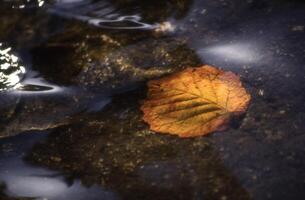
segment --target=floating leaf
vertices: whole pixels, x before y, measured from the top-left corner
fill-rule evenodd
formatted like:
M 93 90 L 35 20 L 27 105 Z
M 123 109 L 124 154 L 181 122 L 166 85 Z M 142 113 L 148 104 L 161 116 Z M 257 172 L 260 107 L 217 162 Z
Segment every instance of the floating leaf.
M 240 115 L 245 112 L 249 103 L 251 97 L 242 86 L 238 76 L 231 72 L 226 72 L 210 66 L 206 65 L 198 68 L 188 68 L 183 71 L 158 80 L 153 80 L 148 83 L 149 90 L 148 95 L 141 108 L 144 113 L 144 121 L 148 123 L 153 131 L 178 135 L 181 137 L 189 137 L 205 135 L 211 132 L 225 129 L 231 117 Z

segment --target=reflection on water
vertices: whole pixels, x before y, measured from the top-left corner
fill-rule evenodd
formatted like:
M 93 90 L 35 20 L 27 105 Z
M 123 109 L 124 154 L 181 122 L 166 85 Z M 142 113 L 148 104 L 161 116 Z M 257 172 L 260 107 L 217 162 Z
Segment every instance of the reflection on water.
M 191 0 L 171 1 L 167 3 L 155 3 L 150 1 L 138 3 L 135 1 L 123 1 L 119 0 L 113 1 L 100 1 L 84 0 L 70 1 L 65 0 L 63 1 L 57 1 L 55 5 L 48 9 L 49 12 L 62 17 L 82 21 L 94 26 L 106 29 L 117 29 L 130 30 L 134 29 L 141 30 L 151 30 L 158 29 L 158 31 L 169 32 L 173 30 L 165 20 L 171 17 L 172 12 L 177 14 L 187 11 L 191 3 Z M 147 23 L 147 18 L 154 19 L 152 23 Z M 152 9 L 155 7 L 157 8 L 151 12 L 147 9 Z M 171 9 L 177 9 L 173 11 L 169 12 L 167 11 Z M 163 16 L 164 14 L 169 16 Z
M 12 54 L 11 52 L 11 48 L 5 48 L 0 42 L 0 91 L 16 88 L 20 87 L 20 81 L 26 72 L 24 67 L 20 64 L 18 57 Z
M 45 169 L 32 166 L 25 163 L 22 159 L 24 153 L 26 153 L 33 143 L 44 140 L 46 133 L 28 133 L 28 136 L 21 136 L 21 138 L 14 138 L 3 141 L 0 144 L 0 155 L 3 155 L 0 159 L 1 162 L 0 167 L 0 180 L 5 183 L 4 191 L 7 196 L 24 197 L 31 197 L 39 199 L 59 200 L 74 199 L 84 200 L 89 199 L 96 200 L 105 199 L 109 199 L 113 200 L 117 199 L 117 196 L 109 190 L 104 190 L 98 186 L 82 187 L 79 181 L 76 181 L 71 184 L 67 184 L 67 181 L 64 176 L 55 171 Z M 0 198 L 2 192 L 0 187 Z
M 39 85 L 34 85 L 30 84 L 28 85 L 24 85 L 19 88 L 19 90 L 28 91 L 41 91 L 39 92 L 44 91 L 49 91 L 53 89 L 52 87 Z
M 19 1 L 17 0 L 14 0 L 10 1 L 6 1 L 12 4 L 12 6 L 11 7 L 15 9 L 22 9 L 37 8 L 41 7 L 45 4 L 45 0 L 23 0 Z
M 156 25 L 153 25 L 142 22 L 141 21 L 141 17 L 137 15 L 123 16 L 118 17 L 113 19 L 109 19 L 97 18 L 87 16 L 83 16 L 76 14 L 74 14 L 68 11 L 63 11 L 51 9 L 50 8 L 49 12 L 69 19 L 73 19 L 81 21 L 86 22 L 91 25 L 102 28 L 113 29 L 125 29 L 129 30 L 134 29 L 143 29 L 150 30 L 155 29 L 160 26 Z
M 257 46 L 257 44 L 243 43 L 239 43 L 224 44 L 207 47 L 203 49 L 200 49 L 199 52 L 202 57 L 207 57 L 210 59 L 220 59 L 225 61 L 229 60 L 233 62 L 248 64 L 256 62 L 256 63 L 260 61 L 260 57 L 258 53 L 256 52 Z
M 35 73 L 32 72 L 32 79 L 30 76 L 31 73 L 27 72 L 24 66 L 20 63 L 20 59 L 12 53 L 10 47 L 6 48 L 0 42 L 0 91 L 4 91 L 8 90 L 11 92 L 21 94 L 29 94 L 34 93 L 38 94 L 47 93 L 57 93 L 63 90 L 61 87 L 46 83 L 43 79 L 35 77 Z M 27 78 L 24 77 L 27 75 Z
M 24 95 L 28 94 L 37 95 L 54 93 L 57 94 L 64 91 L 65 89 L 67 93 L 68 88 L 62 87 L 52 84 L 48 83 L 44 80 L 41 78 L 26 78 L 19 86 L 16 90 L 12 91 L 12 93 L 16 94 L 20 94 Z

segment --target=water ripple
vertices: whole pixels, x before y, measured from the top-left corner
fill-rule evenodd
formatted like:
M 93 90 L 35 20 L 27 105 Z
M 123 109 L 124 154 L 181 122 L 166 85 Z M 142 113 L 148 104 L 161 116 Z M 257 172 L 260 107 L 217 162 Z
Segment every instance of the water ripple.
M 53 14 L 64 18 L 78 20 L 100 28 L 109 29 L 131 29 L 152 30 L 158 27 L 158 24 L 152 24 L 146 23 L 142 21 L 142 17 L 138 14 L 133 14 L 125 15 L 127 14 L 122 14 L 122 10 L 115 8 L 109 3 L 106 1 L 97 1 L 97 2 L 85 0 L 57 0 L 56 4 L 48 9 L 48 12 Z
M 62 11 L 55 9 L 48 9 L 49 12 L 68 19 L 73 19 L 85 22 L 96 27 L 108 29 L 127 29 L 131 30 L 134 29 L 151 30 L 155 29 L 159 27 L 159 25 L 155 24 L 149 24 L 141 21 L 141 17 L 137 15 L 132 15 L 122 16 L 112 19 L 100 18 L 87 16 L 83 15 L 79 15 L 72 13 Z

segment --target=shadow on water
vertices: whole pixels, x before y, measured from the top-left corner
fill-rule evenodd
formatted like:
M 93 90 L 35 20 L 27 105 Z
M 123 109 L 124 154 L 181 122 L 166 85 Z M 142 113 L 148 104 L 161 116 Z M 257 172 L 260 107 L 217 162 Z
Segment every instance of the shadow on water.
M 0 2 L 0 40 L 3 44 L 0 48 L 0 137 L 14 136 L 0 139 L 0 195 L 1 199 L 16 199 L 20 197 L 56 199 L 209 199 L 258 199 L 290 199 L 303 200 L 305 183 L 304 160 L 305 81 L 304 76 L 304 3 L 300 1 L 268 1 L 264 0 L 242 1 L 233 0 L 197 1 L 185 0 L 157 1 L 118 0 L 112 1 L 67 0 L 61 1 L 17 1 Z M 151 132 L 141 119 L 139 106 L 146 93 L 144 82 L 189 67 L 208 63 L 240 74 L 243 82 L 252 95 L 252 102 L 243 120 L 224 133 L 215 133 L 205 137 L 183 139 Z

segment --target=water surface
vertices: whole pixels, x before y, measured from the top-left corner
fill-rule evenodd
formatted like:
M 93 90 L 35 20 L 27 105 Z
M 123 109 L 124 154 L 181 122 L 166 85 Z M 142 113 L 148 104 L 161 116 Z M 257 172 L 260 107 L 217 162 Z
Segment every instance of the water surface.
M 305 199 L 305 177 L 304 149 L 305 141 L 305 70 L 304 66 L 305 42 L 304 27 L 305 3 L 297 0 L 251 0 L 247 1 L 227 0 L 174 0 L 170 1 L 106 0 L 58 0 L 54 1 L 32 0 L 28 1 L 11 0 L 0 2 L 0 181 L 0 199 L 47 199 L 51 200 L 72 199 L 78 200 L 87 199 L 217 199 L 226 200 Z M 205 64 L 213 65 L 239 74 L 244 85 L 251 94 L 252 102 L 243 119 L 234 122 L 228 130 L 211 134 L 205 137 L 182 139 L 152 132 L 142 120 L 142 114 L 139 108 L 146 94 L 146 82 L 181 70 L 189 66 L 196 67 Z

